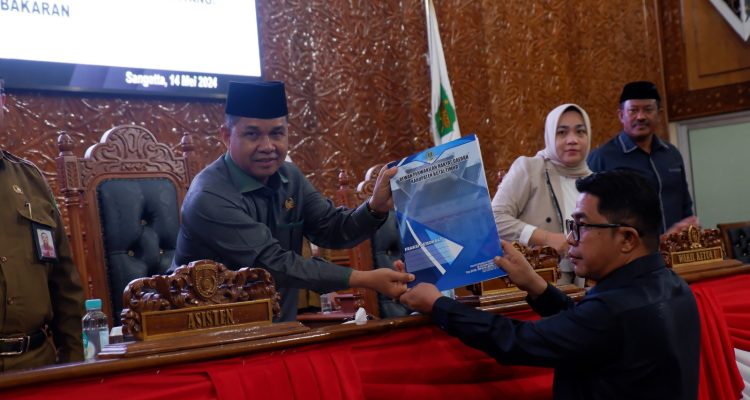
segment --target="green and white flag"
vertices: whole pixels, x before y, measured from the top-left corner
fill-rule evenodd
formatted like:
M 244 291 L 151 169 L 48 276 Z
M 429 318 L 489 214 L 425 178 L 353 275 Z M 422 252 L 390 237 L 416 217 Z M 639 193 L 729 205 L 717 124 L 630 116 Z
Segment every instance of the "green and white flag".
M 461 137 L 459 126 L 455 110 L 455 104 L 450 84 L 434 6 L 432 0 L 425 0 L 426 5 L 427 27 L 430 71 L 431 75 L 431 130 L 436 146 Z

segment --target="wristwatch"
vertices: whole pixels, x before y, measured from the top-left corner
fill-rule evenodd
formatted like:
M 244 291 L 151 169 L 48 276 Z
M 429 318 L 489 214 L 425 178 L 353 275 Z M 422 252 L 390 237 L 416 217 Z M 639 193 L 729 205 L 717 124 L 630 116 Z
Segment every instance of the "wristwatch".
M 368 199 L 365 204 L 367 210 L 371 216 L 377 219 L 384 219 L 388 217 L 387 213 L 383 214 L 376 211 L 372 209 L 369 203 Z

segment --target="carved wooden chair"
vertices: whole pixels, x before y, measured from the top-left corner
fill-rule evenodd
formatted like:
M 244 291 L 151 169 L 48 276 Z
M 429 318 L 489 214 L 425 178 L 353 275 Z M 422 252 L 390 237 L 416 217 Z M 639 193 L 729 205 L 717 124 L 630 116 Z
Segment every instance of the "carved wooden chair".
M 742 222 L 716 224 L 721 233 L 722 241 L 727 257 L 739 260 L 746 264 L 750 264 L 750 221 L 746 221 Z
M 104 133 L 99 143 L 88 148 L 83 158 L 72 154 L 73 143 L 71 137 L 62 131 L 58 139 L 59 155 L 56 161 L 60 178 L 60 185 L 69 217 L 72 251 L 88 298 L 101 298 L 104 311 L 115 325 L 119 325 L 123 290 L 130 281 L 137 278 L 166 273 L 172 262 L 179 226 L 179 208 L 197 166 L 186 161 L 193 149 L 189 134 L 184 135 L 181 145 L 184 156 L 177 156 L 167 144 L 157 142 L 154 135 L 142 126 L 116 126 Z
M 373 235 L 370 241 L 370 246 L 372 266 L 374 268 L 391 267 L 396 260 L 403 260 L 403 248 L 395 211 L 391 210 L 386 221 L 383 224 Z M 364 180 L 359 183 L 356 190 L 360 203 L 372 195 L 375 183 L 382 168 L 386 164 L 376 164 L 366 172 Z M 380 310 L 381 317 L 396 317 L 408 315 L 411 311 L 400 303 L 397 303 L 388 297 L 380 294 L 375 294 Z
M 401 243 L 395 214 L 391 211 L 386 222 L 369 239 L 352 248 L 339 252 L 339 258 L 336 262 L 360 270 L 371 270 L 375 268 L 388 267 L 395 261 L 403 258 L 403 249 Z M 351 208 L 357 207 L 371 195 L 378 176 L 384 164 L 376 164 L 366 172 L 364 180 L 360 182 L 355 189 L 350 184 L 349 176 L 346 171 L 341 170 L 339 176 L 339 188 L 336 193 L 335 203 Z M 363 289 L 354 289 L 355 293 L 363 295 L 363 302 L 369 313 L 377 317 L 390 317 L 407 315 L 409 311 L 401 305 L 394 302 L 390 299 L 371 290 Z
M 382 228 L 371 238 L 350 249 L 336 249 L 316 248 L 314 255 L 322 257 L 337 265 L 346 266 L 363 271 L 371 270 L 375 267 L 391 266 L 395 259 L 400 258 L 400 245 L 396 223 L 395 216 L 390 216 Z M 383 164 L 379 164 L 369 169 L 366 174 L 364 181 L 360 182 L 356 189 L 351 186 L 348 173 L 342 169 L 339 174 L 339 186 L 333 199 L 335 204 L 349 208 L 356 208 L 371 195 L 378 174 Z M 347 291 L 354 295 L 356 306 L 363 306 L 369 314 L 377 318 L 384 316 L 392 316 L 387 312 L 382 316 L 384 302 L 389 301 L 373 290 L 358 288 L 353 288 Z M 382 233 L 387 230 L 386 226 L 394 228 L 395 236 Z M 301 320 L 308 322 L 308 315 L 303 315 Z M 396 239 L 395 245 L 391 240 L 387 240 L 385 236 Z M 397 258 L 388 259 L 388 255 L 393 255 Z M 345 294 L 343 290 L 338 293 Z M 378 246 L 377 250 L 374 246 Z
M 350 249 L 334 250 L 322 248 L 317 249 L 318 255 L 338 265 L 347 266 L 357 270 L 367 271 L 373 269 L 373 258 L 370 240 L 367 240 Z M 350 184 L 349 176 L 346 171 L 340 169 L 339 178 L 339 187 L 335 194 L 334 203 L 338 205 L 350 208 L 354 208 L 360 205 L 369 195 L 358 189 L 355 190 Z M 350 292 L 360 299 L 358 306 L 363 306 L 369 314 L 375 317 L 380 317 L 380 311 L 378 303 L 378 296 L 376 292 L 372 290 L 359 288 L 352 288 Z M 371 194 L 372 187 L 369 188 Z

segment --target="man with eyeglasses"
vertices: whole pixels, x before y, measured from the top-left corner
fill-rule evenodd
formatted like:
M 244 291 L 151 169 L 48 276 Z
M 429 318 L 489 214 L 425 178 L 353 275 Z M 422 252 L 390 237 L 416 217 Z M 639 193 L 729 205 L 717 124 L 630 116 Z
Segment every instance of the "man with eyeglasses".
M 567 221 L 569 254 L 577 275 L 598 281 L 577 304 L 537 274 L 521 253 L 503 241 L 504 256 L 495 258 L 495 263 L 506 271 L 519 288 L 528 292 L 527 303 L 544 318 L 536 321 L 522 321 L 478 310 L 441 295 L 433 285 L 422 283 L 401 296 L 400 301 L 416 311 L 432 314 L 432 318 L 440 327 L 469 345 L 485 352 L 502 363 L 556 368 L 552 390 L 556 399 L 697 399 L 699 375 L 700 323 L 696 302 L 687 284 L 665 265 L 658 250 L 660 212 L 657 195 L 645 178 L 634 172 L 617 170 L 593 174 L 576 182 L 579 195 L 571 220 Z
M 619 118 L 623 128 L 619 134 L 609 141 L 591 152 L 587 160 L 590 169 L 595 172 L 617 169 L 626 169 L 635 171 L 643 175 L 657 192 L 662 216 L 660 227 L 660 233 L 672 232 L 692 224 L 697 224 L 697 219 L 693 216 L 692 201 L 687 184 L 683 159 L 676 147 L 660 139 L 655 133 L 660 121 L 660 96 L 656 87 L 651 81 L 637 81 L 625 84 L 620 99 Z

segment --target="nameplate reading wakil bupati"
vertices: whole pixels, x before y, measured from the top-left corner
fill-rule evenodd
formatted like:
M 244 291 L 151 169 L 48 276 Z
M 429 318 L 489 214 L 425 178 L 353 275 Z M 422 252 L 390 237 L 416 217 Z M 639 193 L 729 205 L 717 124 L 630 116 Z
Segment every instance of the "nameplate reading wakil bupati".
M 669 253 L 673 267 L 677 266 L 692 265 L 723 260 L 724 255 L 723 250 L 719 245 L 719 247 L 701 248 Z
M 192 335 L 204 331 L 210 331 L 249 326 L 270 325 L 272 321 L 272 307 L 270 299 L 255 300 L 233 303 L 227 303 L 171 310 L 142 312 L 141 317 L 141 324 L 143 331 L 143 340 L 155 339 L 167 336 L 184 335 Z

